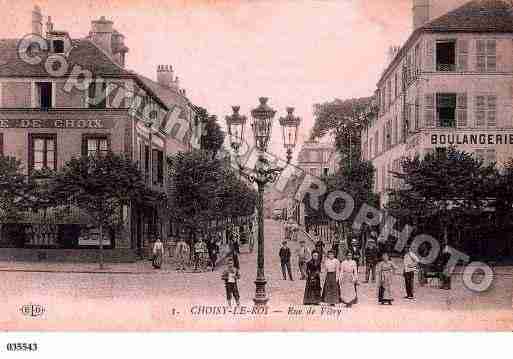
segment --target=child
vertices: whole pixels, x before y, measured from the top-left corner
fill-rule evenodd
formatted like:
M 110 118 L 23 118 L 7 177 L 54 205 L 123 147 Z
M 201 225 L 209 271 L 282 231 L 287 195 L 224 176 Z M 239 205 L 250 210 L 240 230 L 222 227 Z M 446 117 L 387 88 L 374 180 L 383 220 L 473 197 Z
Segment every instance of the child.
M 228 268 L 222 273 L 222 278 L 225 282 L 226 291 L 228 306 L 231 307 L 231 302 L 232 296 L 235 298 L 237 306 L 240 306 L 238 286 L 237 285 L 237 281 L 240 277 L 239 271 L 233 266 L 233 261 L 229 260 L 228 263 Z

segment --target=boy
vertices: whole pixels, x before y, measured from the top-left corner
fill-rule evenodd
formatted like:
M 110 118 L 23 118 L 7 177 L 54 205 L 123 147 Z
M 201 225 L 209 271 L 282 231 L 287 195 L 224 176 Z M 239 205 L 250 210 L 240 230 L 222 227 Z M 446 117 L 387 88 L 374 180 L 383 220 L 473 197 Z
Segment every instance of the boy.
M 221 278 L 224 280 L 225 284 L 228 306 L 231 307 L 231 303 L 232 295 L 235 299 L 237 306 L 240 306 L 240 298 L 237 283 L 237 281 L 240 277 L 239 271 L 234 267 L 232 259 L 228 263 L 228 267 L 223 273 Z

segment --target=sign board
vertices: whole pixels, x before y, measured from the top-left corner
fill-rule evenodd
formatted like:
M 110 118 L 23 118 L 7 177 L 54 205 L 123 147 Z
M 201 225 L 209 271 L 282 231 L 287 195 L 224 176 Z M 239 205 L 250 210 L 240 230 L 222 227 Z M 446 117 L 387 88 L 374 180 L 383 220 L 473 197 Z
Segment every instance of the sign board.
M 114 123 L 113 120 L 107 119 L 0 119 L 0 128 L 39 128 L 83 129 L 110 129 L 114 127 Z

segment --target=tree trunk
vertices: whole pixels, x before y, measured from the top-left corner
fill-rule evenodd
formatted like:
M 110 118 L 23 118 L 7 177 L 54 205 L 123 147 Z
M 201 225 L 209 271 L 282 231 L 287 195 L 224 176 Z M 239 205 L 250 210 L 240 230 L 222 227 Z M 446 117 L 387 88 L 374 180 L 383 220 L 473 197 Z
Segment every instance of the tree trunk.
M 103 224 L 100 223 L 99 228 L 100 237 L 99 240 L 99 263 L 100 269 L 104 269 L 104 262 L 103 243 Z

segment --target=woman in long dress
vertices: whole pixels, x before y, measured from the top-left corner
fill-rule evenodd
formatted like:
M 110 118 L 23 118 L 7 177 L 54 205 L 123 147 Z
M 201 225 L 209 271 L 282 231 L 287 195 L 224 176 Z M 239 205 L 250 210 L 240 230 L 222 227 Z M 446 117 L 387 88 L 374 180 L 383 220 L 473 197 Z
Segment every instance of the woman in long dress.
M 160 239 L 158 237 L 153 246 L 152 255 L 153 253 L 152 264 L 153 268 L 158 269 L 160 269 L 162 265 L 164 248 L 163 249 L 163 244 Z
M 314 251 L 312 254 L 312 259 L 307 263 L 306 268 L 306 272 L 307 276 L 304 297 L 303 305 L 318 305 L 321 301 L 321 282 L 320 278 L 321 268 L 321 264 L 318 252 Z
M 341 302 L 345 304 L 347 308 L 350 307 L 357 302 L 357 296 L 356 287 L 358 283 L 358 279 L 357 266 L 355 261 L 352 257 L 352 253 L 348 251 L 345 258 L 340 265 L 340 282 Z
M 382 253 L 382 261 L 378 263 L 376 269 L 378 292 L 378 302 L 381 304 L 385 304 L 392 305 L 393 297 L 392 285 L 393 281 L 393 277 L 397 268 L 395 264 L 391 261 L 387 253 Z
M 325 261 L 324 266 L 325 264 L 326 275 L 322 295 L 322 302 L 326 303 L 332 306 L 336 304 L 340 303 L 340 288 L 338 284 L 337 276 L 339 272 L 340 268 L 340 263 L 338 259 L 334 258 L 334 254 L 333 250 L 328 252 L 328 257 Z

